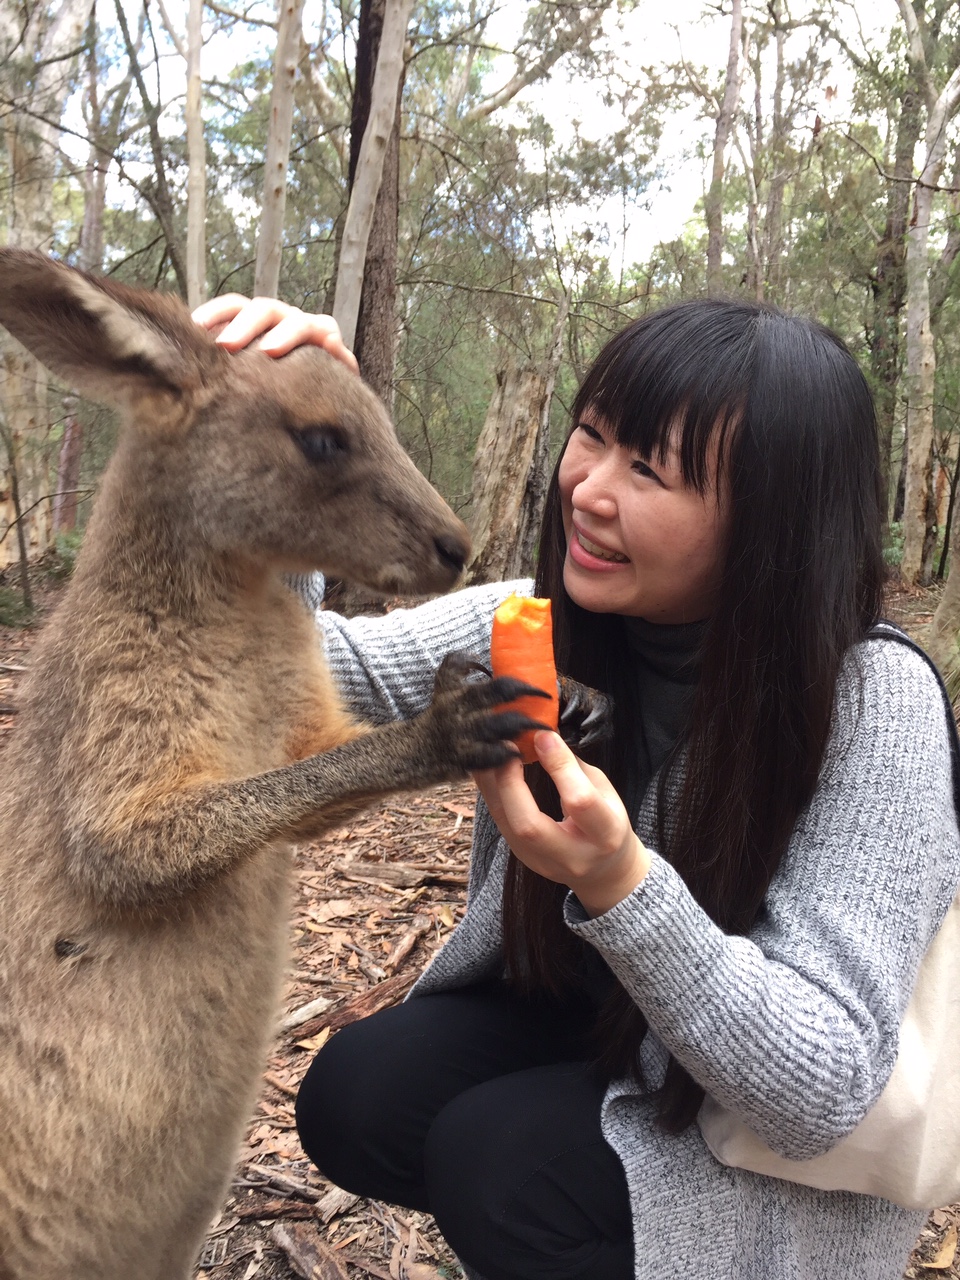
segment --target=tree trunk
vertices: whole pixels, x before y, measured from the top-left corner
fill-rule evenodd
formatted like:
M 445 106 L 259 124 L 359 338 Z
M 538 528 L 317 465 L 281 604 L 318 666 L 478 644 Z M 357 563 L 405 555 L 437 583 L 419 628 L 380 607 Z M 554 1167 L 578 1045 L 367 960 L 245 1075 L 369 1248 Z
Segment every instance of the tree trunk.
M 193 309 L 206 299 L 206 246 L 205 235 L 206 213 L 206 159 L 202 112 L 201 56 L 203 0 L 189 0 L 187 32 L 187 79 L 185 117 L 188 156 L 186 269 L 187 277 L 187 303 Z
M 97 59 L 97 32 L 95 15 L 92 15 L 88 28 L 88 39 L 85 97 L 85 118 L 90 143 L 87 162 L 83 176 L 84 198 L 84 211 L 80 238 L 79 265 L 83 270 L 96 271 L 101 267 L 103 254 L 103 213 L 105 206 L 106 176 L 106 164 L 100 149 L 101 141 L 101 108 Z
M 369 117 L 363 135 L 341 243 L 333 313 L 339 324 L 347 346 L 352 348 L 355 340 L 368 244 L 383 174 L 385 156 L 394 128 L 397 98 L 403 72 L 403 49 L 413 0 L 387 0 L 372 93 Z
M 938 665 L 951 693 L 955 706 L 960 692 L 960 568 L 960 520 L 955 516 L 953 520 L 950 547 L 950 567 L 943 593 L 935 613 L 926 641 L 926 646 L 931 656 Z
M 367 247 L 357 325 L 353 348 L 363 376 L 388 407 L 392 409 L 397 341 L 397 276 L 401 108 L 405 67 L 398 83 L 393 125 L 383 164 L 383 170 Z M 369 119 L 374 79 L 386 7 L 385 0 L 362 0 L 360 17 L 351 128 L 349 178 L 352 192 L 364 134 Z
M 960 101 L 960 67 L 955 68 L 944 90 L 934 99 L 931 80 L 914 41 L 914 66 L 925 79 L 928 104 L 924 166 L 914 192 L 914 208 L 907 240 L 907 459 L 903 521 L 904 547 L 900 573 L 908 585 L 923 580 L 930 567 L 929 533 L 930 475 L 933 437 L 936 358 L 931 327 L 928 248 L 934 189 L 942 173 L 945 156 L 947 126 Z M 910 11 L 909 0 L 900 0 L 902 12 Z
M 0 74 L 3 80 L 2 100 L 9 104 L 23 103 L 24 111 L 14 105 L 0 106 L 0 127 L 6 152 L 8 188 L 8 244 L 49 251 L 53 243 L 53 198 L 60 119 L 93 6 L 93 0 L 64 0 L 56 9 L 37 5 L 27 15 L 15 0 L 0 0 Z M 16 529 L 24 554 L 39 554 L 52 544 L 50 503 L 40 500 L 49 493 L 52 453 L 46 371 L 6 334 L 0 336 L 0 356 L 4 377 L 0 393 L 0 405 L 9 447 L 8 465 L 0 475 L 0 535 L 16 521 L 18 503 L 26 514 Z M 0 540 L 0 568 L 18 556 L 13 538 Z
M 554 328 L 551 348 L 543 368 L 544 384 L 542 402 L 533 454 L 524 493 L 517 536 L 517 559 L 521 573 L 532 573 L 534 569 L 538 542 L 550 476 L 550 414 L 554 388 L 562 359 L 564 337 L 570 306 L 570 295 L 567 291 L 561 299 Z
M 905 382 L 908 396 L 906 418 L 907 446 L 903 521 L 904 545 L 901 567 L 902 578 L 910 585 L 921 579 L 926 529 L 934 419 L 934 395 L 936 358 L 930 322 L 927 250 L 932 192 L 919 186 L 914 193 L 914 210 L 907 249 L 907 365 Z
M 765 216 L 765 243 L 763 254 L 765 265 L 765 292 L 782 305 L 785 301 L 781 293 L 782 268 L 784 253 L 783 222 L 783 207 L 789 175 L 786 160 L 787 146 L 793 118 L 785 115 L 783 106 L 787 75 L 785 48 L 787 33 L 783 25 L 781 0 L 771 0 L 769 10 L 774 26 L 774 37 L 776 49 L 776 72 L 773 96 L 772 122 L 768 142 L 767 168 L 770 175 Z
M 732 0 L 732 16 L 729 48 L 723 101 L 717 119 L 714 147 L 711 184 L 704 202 L 704 210 L 708 233 L 707 248 L 707 296 L 717 296 L 723 292 L 722 262 L 723 240 L 723 202 L 726 148 L 730 137 L 738 104 L 740 87 L 739 60 L 742 35 L 742 17 L 741 0 Z
M 529 366 L 518 368 L 512 361 L 498 371 L 497 383 L 475 451 L 470 526 L 475 550 L 466 574 L 468 582 L 492 582 L 531 573 L 530 537 L 524 538 L 524 510 L 532 492 L 535 496 L 540 482 L 533 465 L 540 446 L 541 463 L 545 455 L 543 445 L 548 418 L 552 360 L 546 368 Z
M 76 414 L 77 400 L 72 396 L 64 399 L 63 433 L 58 459 L 56 489 L 53 501 L 53 533 L 58 534 L 76 529 L 78 494 L 83 437 L 82 426 Z
M 873 316 L 871 350 L 871 370 L 874 382 L 878 421 L 882 471 L 888 512 L 893 500 L 893 477 L 891 473 L 892 442 L 897 410 L 897 393 L 901 370 L 900 328 L 906 288 L 905 265 L 905 242 L 910 201 L 909 178 L 913 175 L 914 154 L 921 130 L 921 100 L 916 86 L 910 85 L 903 94 L 898 122 L 892 181 L 888 189 L 886 219 L 883 236 L 878 247 L 873 289 Z
M 292 127 L 295 81 L 301 45 L 303 0 L 278 0 L 278 28 L 269 125 L 264 168 L 264 182 L 255 271 L 254 293 L 259 296 L 277 296 L 279 284 L 283 239 L 287 175 Z

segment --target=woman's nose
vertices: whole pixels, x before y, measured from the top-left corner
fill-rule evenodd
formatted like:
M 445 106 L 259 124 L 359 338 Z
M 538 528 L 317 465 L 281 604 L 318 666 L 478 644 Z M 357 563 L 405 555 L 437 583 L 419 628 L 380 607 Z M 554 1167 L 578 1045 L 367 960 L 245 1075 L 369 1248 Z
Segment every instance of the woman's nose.
M 609 470 L 601 463 L 587 471 L 574 488 L 572 498 L 574 507 L 594 514 L 603 518 L 612 517 L 616 512 L 615 490 Z

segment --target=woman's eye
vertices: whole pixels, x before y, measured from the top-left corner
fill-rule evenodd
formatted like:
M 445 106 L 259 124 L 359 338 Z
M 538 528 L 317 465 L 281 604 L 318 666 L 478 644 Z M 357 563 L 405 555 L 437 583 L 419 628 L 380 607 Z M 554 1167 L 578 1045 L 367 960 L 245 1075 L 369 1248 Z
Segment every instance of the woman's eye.
M 578 425 L 579 429 L 586 437 L 592 441 L 602 443 L 603 441 L 603 436 L 594 426 L 587 422 L 581 421 Z
M 659 476 L 648 464 L 639 459 L 634 461 L 633 468 L 636 473 L 647 478 L 652 479 L 658 483 L 662 483 Z

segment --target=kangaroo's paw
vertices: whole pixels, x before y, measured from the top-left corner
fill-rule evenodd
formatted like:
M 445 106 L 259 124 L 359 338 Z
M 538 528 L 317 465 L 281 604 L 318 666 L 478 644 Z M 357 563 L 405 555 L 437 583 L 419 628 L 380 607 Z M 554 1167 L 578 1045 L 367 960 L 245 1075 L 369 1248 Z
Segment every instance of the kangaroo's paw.
M 532 695 L 546 698 L 542 691 L 511 677 L 490 678 L 487 668 L 474 656 L 455 651 L 445 658 L 437 672 L 431 705 L 420 719 L 427 754 L 449 773 L 455 771 L 460 774 L 470 771 L 497 767 L 518 754 L 511 740 L 524 731 L 546 726 L 520 712 L 503 707 L 520 696 Z

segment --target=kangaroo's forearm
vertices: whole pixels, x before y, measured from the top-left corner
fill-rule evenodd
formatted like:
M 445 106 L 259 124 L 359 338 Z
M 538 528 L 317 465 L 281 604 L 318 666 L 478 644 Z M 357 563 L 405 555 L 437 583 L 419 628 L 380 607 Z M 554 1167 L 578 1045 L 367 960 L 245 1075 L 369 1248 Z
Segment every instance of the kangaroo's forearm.
M 463 772 L 450 764 L 439 766 L 422 750 L 415 721 L 388 725 L 330 751 L 254 777 L 179 789 L 151 802 L 141 813 L 127 811 L 92 827 L 75 828 L 68 836 L 68 866 L 71 875 L 97 900 L 120 910 L 147 910 L 189 892 L 228 872 L 274 839 L 305 839 L 353 815 L 376 797 L 398 790 L 430 784 Z

